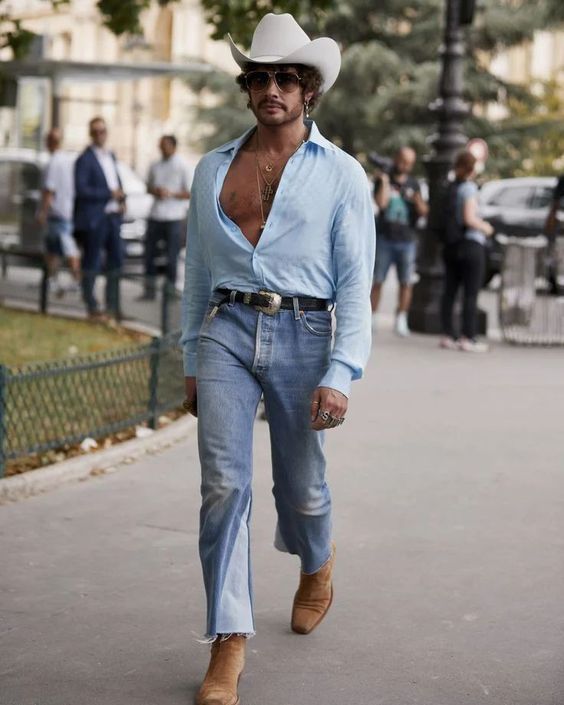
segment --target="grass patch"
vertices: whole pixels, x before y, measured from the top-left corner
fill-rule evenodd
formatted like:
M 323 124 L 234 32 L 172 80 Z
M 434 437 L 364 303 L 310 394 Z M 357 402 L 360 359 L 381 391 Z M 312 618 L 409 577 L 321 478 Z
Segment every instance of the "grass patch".
M 134 343 L 147 342 L 150 338 L 146 335 L 122 329 L 112 329 L 103 325 L 90 322 L 9 309 L 0 306 L 0 363 L 10 366 L 18 366 L 34 362 L 46 362 L 128 346 Z

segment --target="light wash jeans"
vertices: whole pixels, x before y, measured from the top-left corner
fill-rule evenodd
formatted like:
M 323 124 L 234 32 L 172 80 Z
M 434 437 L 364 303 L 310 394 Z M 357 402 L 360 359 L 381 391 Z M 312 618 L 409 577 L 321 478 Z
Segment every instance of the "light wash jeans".
M 283 310 L 272 317 L 242 303 L 225 303 L 211 319 L 213 304 L 223 297 L 214 293 L 200 332 L 198 347 L 198 439 L 202 474 L 199 548 L 207 599 L 207 638 L 212 639 L 218 634 L 251 634 L 255 632 L 251 575 L 249 520 L 251 512 L 252 454 L 253 427 L 258 403 L 263 393 L 270 429 L 273 477 L 273 491 L 278 518 L 275 540 L 275 548 L 300 556 L 302 571 L 314 573 L 329 559 L 331 551 L 331 498 L 325 479 L 325 460 L 323 452 L 323 432 L 310 430 L 310 397 L 329 366 L 331 346 L 331 314 L 327 311 L 301 313 L 297 310 Z

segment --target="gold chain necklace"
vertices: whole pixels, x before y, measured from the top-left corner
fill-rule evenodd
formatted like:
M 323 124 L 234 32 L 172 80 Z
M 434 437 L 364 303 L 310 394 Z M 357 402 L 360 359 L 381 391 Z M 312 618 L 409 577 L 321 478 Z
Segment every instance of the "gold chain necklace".
M 262 172 L 258 156 L 259 143 L 257 134 L 255 154 L 257 180 L 257 184 L 261 214 L 262 223 L 261 228 L 261 232 L 266 224 L 263 204 L 268 202 L 274 197 L 274 190 L 273 186 L 282 173 L 287 163 L 291 158 L 306 141 L 303 137 L 290 155 L 280 169 L 270 181 L 266 177 Z M 266 171 L 272 171 L 273 166 L 267 163 L 265 167 Z M 261 189 L 260 179 L 263 179 L 265 186 Z

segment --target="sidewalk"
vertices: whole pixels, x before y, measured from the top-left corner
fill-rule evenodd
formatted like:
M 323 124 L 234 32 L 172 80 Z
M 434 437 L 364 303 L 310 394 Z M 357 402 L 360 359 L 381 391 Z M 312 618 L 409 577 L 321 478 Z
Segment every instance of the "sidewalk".
M 11 306 L 25 307 L 39 312 L 39 290 L 42 274 L 41 270 L 28 267 L 9 267 L 7 277 L 0 277 L 0 304 Z M 160 330 L 162 313 L 160 292 L 155 302 L 137 301 L 143 290 L 141 278 L 133 279 L 123 277 L 121 284 L 121 301 L 123 313 L 127 321 L 142 324 L 156 331 Z M 86 314 L 80 292 L 67 292 L 62 299 L 50 294 L 48 302 L 48 312 L 52 314 L 84 318 Z M 173 330 L 180 327 L 180 302 L 176 300 L 169 303 L 169 329 Z M 99 275 L 96 284 L 96 294 L 99 301 L 104 301 L 105 276 Z M 62 285 L 68 286 L 71 281 L 69 273 L 63 270 L 60 274 Z
M 6 277 L 0 277 L 0 304 L 22 306 L 35 311 L 39 311 L 39 290 L 41 278 L 41 271 L 35 268 L 25 267 L 10 267 Z M 122 311 L 126 320 L 135 323 L 140 323 L 156 331 L 160 330 L 162 313 L 160 292 L 155 302 L 137 301 L 142 291 L 142 282 L 141 278 L 133 279 L 124 277 L 121 286 Z M 48 311 L 52 314 L 80 317 L 85 317 L 85 309 L 79 292 L 72 292 L 59 299 L 53 295 L 49 296 Z M 498 314 L 497 293 L 489 290 L 483 290 L 480 295 L 480 306 L 487 312 L 490 334 L 496 335 L 498 326 Z M 386 321 L 389 322 L 394 307 L 397 287 L 391 275 L 383 291 L 382 307 Z M 176 300 L 169 303 L 169 330 L 180 328 L 180 301 Z M 96 295 L 103 302 L 104 278 L 101 274 L 96 283 Z M 61 272 L 61 281 L 67 285 L 71 282 L 69 272 Z
M 412 705 L 559 705 L 564 697 L 564 618 L 562 610 L 564 512 L 562 351 L 497 347 L 483 358 L 436 349 L 436 339 L 416 336 L 402 342 L 385 330 L 378 334 L 366 381 L 356 384 L 346 425 L 327 435 L 338 549 L 334 605 L 326 621 L 309 637 L 294 636 L 289 629 L 290 607 L 298 576 L 297 561 L 271 548 L 275 518 L 270 490 L 267 425 L 257 421 L 253 545 L 258 635 L 250 642 L 246 673 L 241 682 L 242 705 Z M 195 642 L 193 633 L 203 633 L 204 606 L 197 550 L 199 486 L 196 440 L 195 435 L 156 456 L 147 456 L 113 474 L 62 487 L 50 493 L 0 508 L 2 567 L 0 614 L 0 705 L 188 705 L 207 665 L 207 648 Z

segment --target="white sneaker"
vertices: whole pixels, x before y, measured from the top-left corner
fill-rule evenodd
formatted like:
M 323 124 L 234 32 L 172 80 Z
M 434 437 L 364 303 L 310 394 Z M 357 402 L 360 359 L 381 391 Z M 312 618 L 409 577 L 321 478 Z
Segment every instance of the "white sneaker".
M 65 294 L 64 287 L 60 283 L 57 275 L 48 277 L 47 282 L 47 287 L 49 292 L 53 294 L 58 298 L 63 298 Z
M 399 312 L 396 317 L 395 326 L 395 330 L 396 334 L 402 337 L 406 337 L 410 335 L 410 331 L 408 325 L 406 312 Z
M 458 345 L 459 349 L 464 352 L 477 353 L 486 353 L 489 351 L 489 347 L 487 344 L 473 340 L 467 339 L 463 338 L 465 339 L 461 339 Z
M 445 336 L 440 339 L 439 343 L 439 347 L 443 349 L 450 350 L 460 350 L 458 342 L 454 339 L 450 337 Z

